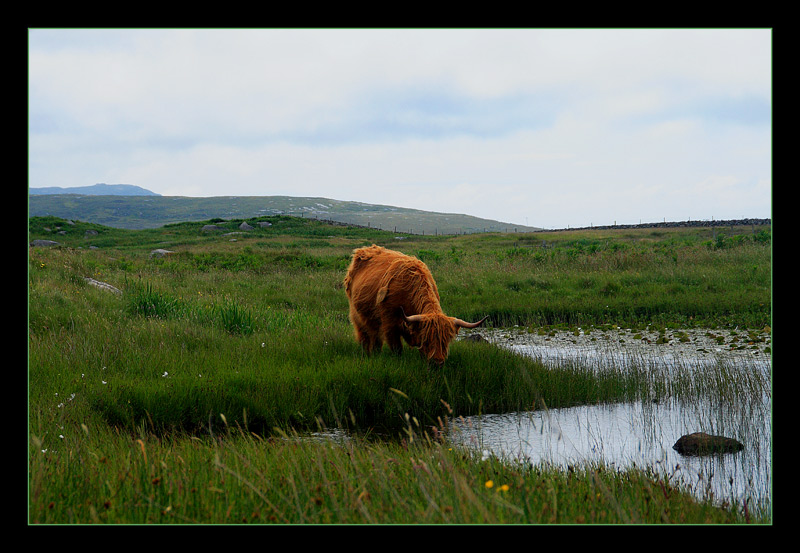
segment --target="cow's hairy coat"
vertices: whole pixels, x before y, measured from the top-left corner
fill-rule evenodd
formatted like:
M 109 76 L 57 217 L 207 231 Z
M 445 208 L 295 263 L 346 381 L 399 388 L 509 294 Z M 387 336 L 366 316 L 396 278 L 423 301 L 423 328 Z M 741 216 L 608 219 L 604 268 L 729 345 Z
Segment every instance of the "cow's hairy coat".
M 402 338 L 411 346 L 418 347 L 425 358 L 441 364 L 447 356 L 450 343 L 461 327 L 473 328 L 484 322 L 470 323 L 443 314 L 436 284 L 427 266 L 417 258 L 373 245 L 354 250 L 351 263 L 344 281 L 344 287 L 350 303 L 350 320 L 353 325 L 356 339 L 368 353 L 379 350 L 384 342 L 396 353 L 402 352 Z

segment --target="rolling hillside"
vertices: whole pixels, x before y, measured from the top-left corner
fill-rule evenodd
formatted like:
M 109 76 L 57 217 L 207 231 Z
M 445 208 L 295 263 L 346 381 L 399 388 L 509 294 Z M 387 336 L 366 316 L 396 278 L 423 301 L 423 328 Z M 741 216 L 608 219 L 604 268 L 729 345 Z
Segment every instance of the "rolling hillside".
M 413 209 L 323 198 L 276 196 L 223 196 L 219 197 L 131 196 L 64 194 L 29 194 L 29 216 L 51 215 L 68 219 L 79 220 L 119 228 L 135 229 L 154 228 L 170 223 L 214 219 L 244 219 L 257 216 L 282 214 L 306 217 L 417 234 L 455 234 L 481 232 L 519 232 L 540 230 L 541 229 L 459 214 L 433 212 Z
M 90 186 L 84 186 L 67 188 L 59 187 L 53 187 L 29 188 L 29 195 L 35 195 L 70 194 L 79 194 L 129 196 L 160 196 L 160 195 L 138 186 L 125 184 L 113 184 L 100 183 Z

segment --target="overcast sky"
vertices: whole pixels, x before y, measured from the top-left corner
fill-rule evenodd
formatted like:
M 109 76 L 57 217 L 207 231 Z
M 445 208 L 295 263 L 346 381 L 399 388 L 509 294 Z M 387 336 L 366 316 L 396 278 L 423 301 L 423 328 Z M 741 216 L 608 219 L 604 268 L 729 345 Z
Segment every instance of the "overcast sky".
M 648 222 L 771 216 L 771 113 L 772 79 L 771 30 L 584 30 L 525 29 L 357 30 L 58 30 L 29 30 L 29 187 L 75 187 L 98 183 L 133 184 L 168 196 L 285 195 L 324 197 L 471 215 L 546 228 Z

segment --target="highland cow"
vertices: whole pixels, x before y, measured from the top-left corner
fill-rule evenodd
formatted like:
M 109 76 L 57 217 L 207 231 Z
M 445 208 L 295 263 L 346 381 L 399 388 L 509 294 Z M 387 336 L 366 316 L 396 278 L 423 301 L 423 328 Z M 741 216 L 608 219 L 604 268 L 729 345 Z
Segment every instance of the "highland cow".
M 403 348 L 401 338 L 412 347 L 418 348 L 424 357 L 438 364 L 443 364 L 448 354 L 449 345 L 461 328 L 474 328 L 482 324 L 485 318 L 475 323 L 469 323 L 454 317 L 449 317 L 442 311 L 437 286 L 427 266 L 417 258 L 373 245 L 354 250 L 351 263 L 344 281 L 344 287 L 350 303 L 349 317 L 354 329 L 356 339 L 368 354 L 380 350 L 384 342 L 396 353 L 401 353 Z

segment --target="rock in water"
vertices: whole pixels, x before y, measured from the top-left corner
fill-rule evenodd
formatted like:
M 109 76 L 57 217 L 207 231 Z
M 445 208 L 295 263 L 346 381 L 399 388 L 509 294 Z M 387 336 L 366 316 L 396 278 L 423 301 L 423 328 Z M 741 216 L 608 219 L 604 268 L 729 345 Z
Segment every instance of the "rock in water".
M 698 432 L 682 436 L 673 446 L 673 449 L 684 455 L 703 455 L 717 453 L 726 453 L 739 451 L 744 448 L 743 444 L 732 438 L 721 436 L 710 435 L 703 432 Z

